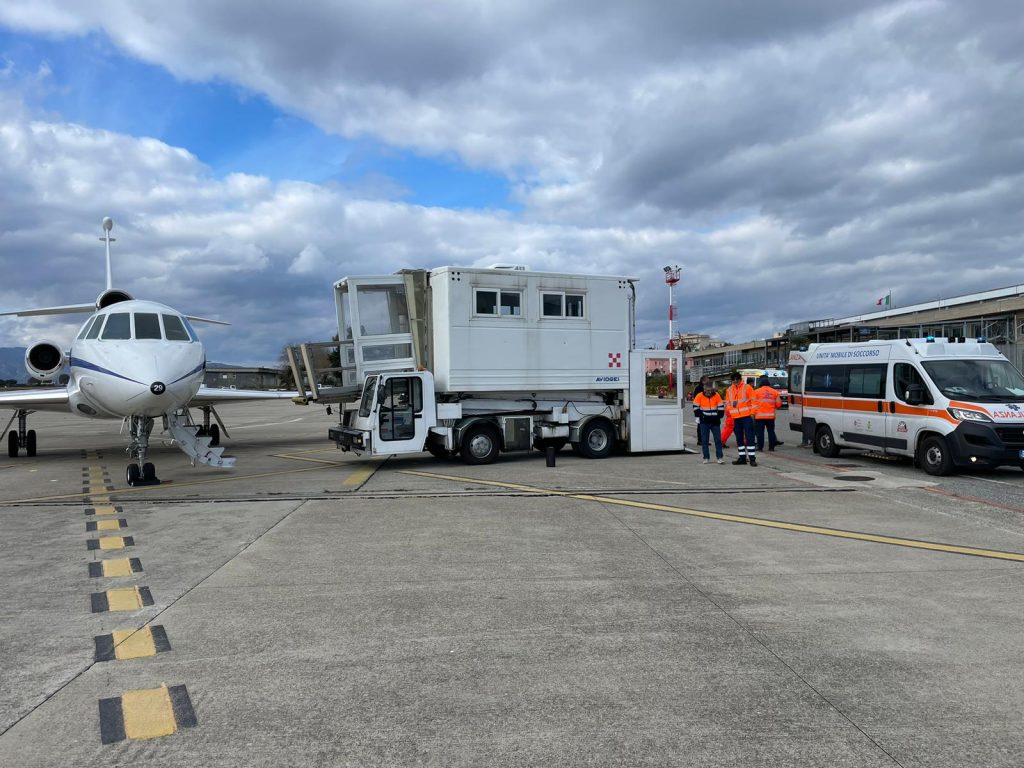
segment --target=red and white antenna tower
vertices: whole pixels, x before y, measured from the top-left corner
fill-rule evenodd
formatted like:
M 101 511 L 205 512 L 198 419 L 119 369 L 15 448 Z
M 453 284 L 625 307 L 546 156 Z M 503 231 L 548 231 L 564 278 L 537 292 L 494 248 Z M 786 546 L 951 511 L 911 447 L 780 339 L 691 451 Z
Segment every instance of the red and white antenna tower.
M 669 310 L 668 317 L 669 343 L 672 344 L 674 339 L 674 323 L 675 315 L 677 314 L 673 296 L 673 288 L 680 280 L 681 267 L 677 266 L 664 266 L 665 281 L 669 289 Z

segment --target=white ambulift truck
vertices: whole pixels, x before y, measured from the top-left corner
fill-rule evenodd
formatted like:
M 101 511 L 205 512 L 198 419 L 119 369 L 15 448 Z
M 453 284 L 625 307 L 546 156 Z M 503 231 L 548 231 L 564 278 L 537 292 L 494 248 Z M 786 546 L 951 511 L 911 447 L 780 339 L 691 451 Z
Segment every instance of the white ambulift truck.
M 340 448 L 376 456 L 428 452 L 439 457 L 459 455 L 470 464 L 491 463 L 501 451 L 560 448 L 568 443 L 582 457 L 604 458 L 620 443 L 632 452 L 683 450 L 683 407 L 679 377 L 683 367 L 682 351 L 635 349 L 635 278 L 531 272 L 520 268 L 475 268 L 443 267 L 431 270 L 405 270 L 390 276 L 344 278 L 334 285 L 338 317 L 342 407 L 339 424 L 328 435 Z M 309 400 L 318 399 L 314 383 Z

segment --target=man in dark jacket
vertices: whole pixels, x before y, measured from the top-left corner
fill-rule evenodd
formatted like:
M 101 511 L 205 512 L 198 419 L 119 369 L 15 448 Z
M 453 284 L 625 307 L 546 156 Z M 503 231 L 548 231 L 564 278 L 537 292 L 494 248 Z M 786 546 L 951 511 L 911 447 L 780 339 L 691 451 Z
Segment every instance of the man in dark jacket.
M 694 414 L 698 425 L 698 434 L 703 456 L 703 464 L 710 462 L 709 436 L 713 436 L 715 441 L 717 464 L 724 464 L 720 426 L 725 410 L 724 403 L 721 397 L 714 389 L 710 381 L 705 381 L 703 391 L 697 394 L 693 399 Z

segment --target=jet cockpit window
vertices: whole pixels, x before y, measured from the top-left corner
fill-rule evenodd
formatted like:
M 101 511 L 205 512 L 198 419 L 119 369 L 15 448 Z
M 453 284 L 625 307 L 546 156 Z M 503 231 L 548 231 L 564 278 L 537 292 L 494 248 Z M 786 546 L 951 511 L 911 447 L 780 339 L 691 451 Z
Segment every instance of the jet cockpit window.
M 185 341 L 187 342 L 191 340 L 182 319 L 174 315 L 163 314 L 164 328 L 167 340 L 172 341 Z
M 85 337 L 86 339 L 91 340 L 96 339 L 99 335 L 104 322 L 105 316 L 96 316 Z
M 131 331 L 130 314 L 126 313 L 112 313 L 107 316 L 107 320 L 101 338 L 104 340 L 123 340 L 131 338 Z
M 135 327 L 135 339 L 156 339 L 158 340 L 162 338 L 158 315 L 154 313 L 135 313 L 134 317 Z
M 94 316 L 87 321 L 82 328 L 76 339 L 80 340 L 85 338 L 91 327 L 101 318 Z

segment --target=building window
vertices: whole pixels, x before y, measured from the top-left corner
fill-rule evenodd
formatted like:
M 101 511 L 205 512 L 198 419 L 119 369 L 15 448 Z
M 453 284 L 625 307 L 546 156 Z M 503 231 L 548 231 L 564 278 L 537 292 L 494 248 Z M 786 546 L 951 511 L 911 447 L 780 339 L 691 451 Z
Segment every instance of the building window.
M 585 314 L 584 309 L 584 294 L 557 292 L 542 292 L 542 317 L 549 317 L 583 318 Z
M 522 315 L 522 294 L 518 291 L 511 291 L 487 289 L 476 289 L 475 294 L 475 314 L 485 316 L 498 316 L 517 317 Z

